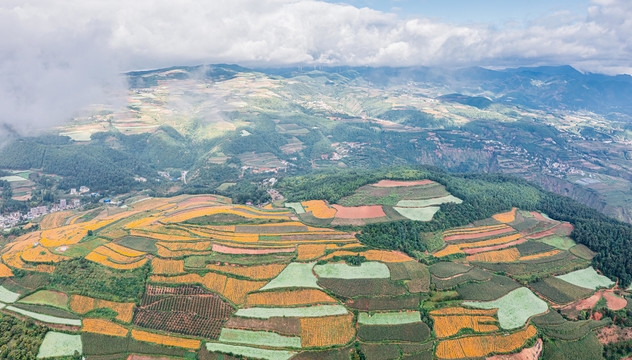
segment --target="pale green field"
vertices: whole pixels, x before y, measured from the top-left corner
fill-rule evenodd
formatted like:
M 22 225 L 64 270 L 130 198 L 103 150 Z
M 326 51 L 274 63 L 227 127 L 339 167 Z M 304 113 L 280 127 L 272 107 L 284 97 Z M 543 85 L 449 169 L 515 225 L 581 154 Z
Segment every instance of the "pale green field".
M 81 320 L 75 319 L 69 319 L 52 316 L 38 313 L 14 307 L 15 306 L 7 306 L 6 309 L 7 310 L 21 314 L 46 323 L 53 324 L 57 324 L 77 326 L 81 326 Z
M 296 287 L 305 288 L 320 288 L 317 284 L 317 279 L 312 272 L 315 262 L 310 263 L 290 263 L 279 275 L 264 286 L 261 290 Z
M 264 331 L 255 331 L 225 328 L 221 330 L 219 341 L 227 343 L 235 343 L 249 345 L 258 345 L 274 347 L 301 348 L 301 338 L 297 337 L 283 336 L 272 332 Z
M 488 302 L 464 302 L 463 305 L 484 309 L 493 309 L 498 308 L 498 317 L 500 325 L 503 329 L 513 329 L 521 327 L 527 322 L 530 317 L 538 314 L 545 313 L 548 309 L 548 304 L 538 297 L 526 287 L 521 287 L 496 300 Z
M 301 203 L 297 202 L 290 202 L 283 205 L 287 208 L 289 208 L 294 209 L 297 214 L 301 214 L 305 213 L 305 211 Z
M 207 350 L 211 352 L 218 352 L 237 355 L 243 357 L 248 358 L 270 360 L 288 360 L 296 354 L 295 352 L 279 350 L 273 350 L 242 346 L 232 345 L 217 343 L 206 343 Z
M 442 197 L 426 199 L 424 200 L 402 200 L 398 202 L 396 206 L 401 207 L 423 207 L 440 205 L 444 203 L 450 203 L 450 202 L 459 204 L 462 203 L 462 200 L 452 195 L 448 195 Z
M 28 181 L 22 177 L 15 175 L 10 175 L 8 176 L 0 177 L 0 180 L 11 182 L 13 182 Z
M 347 309 L 343 306 L 339 305 L 315 305 L 317 306 L 290 308 L 270 308 L 256 307 L 244 309 L 240 309 L 233 315 L 244 317 L 266 319 L 273 317 L 318 317 L 339 315 L 343 315 L 347 313 Z
M 16 293 L 13 292 L 8 290 L 2 286 L 0 286 L 0 301 L 4 303 L 12 303 L 18 300 L 20 294 Z
M 564 236 L 554 235 L 550 235 L 538 240 L 536 240 L 555 247 L 562 250 L 567 250 L 576 245 L 576 244 L 571 238 Z
M 41 290 L 24 298 L 19 301 L 20 303 L 48 305 L 65 309 L 68 309 L 68 296 L 65 294 L 60 292 L 47 290 Z
M 91 140 L 91 135 L 93 134 L 89 131 L 74 131 L 72 132 L 66 132 L 60 133 L 60 136 L 66 136 L 70 137 L 73 141 L 82 142 L 86 142 Z
M 38 353 L 37 358 L 45 358 L 65 356 L 73 356 L 76 350 L 80 355 L 82 352 L 82 346 L 81 335 L 70 335 L 53 331 L 49 331 L 45 336 Z
M 393 207 L 398 213 L 407 218 L 411 220 L 420 221 L 431 221 L 434 215 L 440 208 L 437 206 L 427 206 L 429 207 L 417 208 L 397 207 Z
M 375 313 L 372 315 L 363 312 L 359 313 L 358 320 L 358 324 L 369 325 L 396 325 L 420 322 L 421 318 L 419 311 L 407 311 L 405 312 L 395 312 Z
M 333 264 L 315 265 L 314 270 L 317 276 L 323 278 L 357 279 L 386 278 L 390 278 L 390 272 L 388 268 L 385 264 L 378 262 L 365 262 L 358 266 L 352 266 L 345 263 L 337 264 Z
M 570 273 L 564 275 L 556 276 L 558 278 L 574 285 L 594 290 L 600 287 L 606 288 L 611 286 L 615 283 L 606 277 L 597 273 L 592 266 L 585 269 L 574 271 Z

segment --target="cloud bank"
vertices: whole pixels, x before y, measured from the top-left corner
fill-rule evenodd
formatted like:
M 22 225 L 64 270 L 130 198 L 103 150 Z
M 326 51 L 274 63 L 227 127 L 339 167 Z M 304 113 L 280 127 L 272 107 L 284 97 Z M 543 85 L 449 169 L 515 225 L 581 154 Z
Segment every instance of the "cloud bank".
M 501 66 L 570 64 L 586 71 L 612 73 L 632 73 L 632 2 L 625 0 L 593 0 L 584 17 L 566 13 L 556 13 L 534 22 L 497 28 L 486 24 L 463 25 L 443 23 L 423 17 L 407 18 L 370 9 L 308 0 L 151 0 L 122 1 L 72 0 L 59 1 L 37 0 L 4 0 L 0 6 L 0 105 L 0 130 L 5 125 L 21 133 L 64 121 L 79 107 L 102 100 L 104 88 L 117 84 L 121 71 L 200 63 L 236 63 L 247 66 L 289 66 L 299 64 L 372 66 Z

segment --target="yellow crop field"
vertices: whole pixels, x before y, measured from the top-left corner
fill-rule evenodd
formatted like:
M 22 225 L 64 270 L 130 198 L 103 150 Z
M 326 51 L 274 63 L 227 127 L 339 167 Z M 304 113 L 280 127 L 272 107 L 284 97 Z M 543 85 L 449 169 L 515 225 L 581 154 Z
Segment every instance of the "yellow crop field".
M 270 219 L 281 219 L 285 218 L 289 219 L 290 213 L 274 213 L 253 211 L 253 209 L 242 206 L 216 206 L 218 207 L 213 207 L 198 209 L 193 209 L 189 211 L 184 211 L 162 219 L 163 222 L 168 223 L 177 223 L 199 217 L 212 215 L 221 213 L 239 215 L 247 218 Z
M 128 248 L 117 244 L 115 243 L 110 242 L 110 243 L 105 244 L 105 246 L 116 252 L 117 252 L 125 256 L 132 257 L 137 257 L 145 255 L 147 253 Z
M 552 250 L 550 251 L 536 254 L 524 256 L 519 258 L 520 261 L 528 260 L 532 260 L 555 255 L 561 252 L 560 250 Z
M 491 246 L 505 244 L 521 238 L 523 236 L 520 234 L 514 234 L 512 235 L 504 236 L 498 238 L 468 243 L 454 244 L 448 245 L 443 249 L 439 251 L 434 254 L 435 257 L 441 257 L 450 255 L 463 253 L 462 249 L 469 248 L 473 248 Z
M 257 290 L 265 285 L 267 281 L 254 281 L 231 278 L 221 274 L 211 272 L 204 275 L 203 277 L 197 274 L 190 274 L 165 277 L 167 276 L 152 275 L 149 280 L 156 283 L 183 284 L 187 284 L 198 283 L 210 290 L 221 294 L 235 304 L 242 304 L 245 300 L 247 293 Z
M 355 327 L 353 321 L 353 315 L 347 314 L 348 315 L 314 318 L 300 318 L 300 334 L 302 347 L 318 347 L 340 345 L 346 344 L 354 338 L 355 334 Z
M 162 246 L 170 250 L 174 251 L 181 250 L 190 250 L 201 251 L 209 249 L 213 243 L 210 241 L 200 241 L 196 242 L 160 242 L 156 244 Z
M 130 222 L 123 227 L 126 229 L 135 229 L 145 227 L 158 220 L 158 218 L 152 217 L 145 217 L 147 218 L 143 218 Z
M 199 239 L 191 236 L 171 235 L 165 234 L 152 232 L 148 232 L 137 229 L 130 229 L 130 235 L 150 238 L 158 240 L 167 241 L 183 241 L 196 240 Z
M 5 264 L 11 267 L 20 269 L 24 269 L 27 265 L 22 261 L 21 256 L 21 252 L 14 252 L 12 251 L 7 253 L 3 254 L 2 259 Z
M 70 259 L 69 257 L 58 255 L 52 253 L 47 249 L 39 245 L 32 247 L 28 248 L 23 251 L 21 256 L 23 261 L 32 262 L 57 262 L 66 260 Z
M 184 260 L 169 260 L 157 258 L 153 258 L 151 261 L 152 269 L 152 273 L 157 274 L 163 274 L 172 275 L 184 273 Z
M 35 268 L 34 270 L 40 272 L 49 273 L 49 274 L 54 272 L 56 266 L 44 264 L 38 264 Z
M 495 309 L 475 309 L 460 307 L 446 307 L 448 308 L 443 308 L 431 311 L 430 314 L 433 315 L 485 315 L 492 316 L 496 314 L 497 310 Z
M 85 259 L 98 263 L 105 266 L 117 269 L 126 270 L 138 268 L 146 263 L 147 259 L 143 258 L 135 262 L 124 264 L 116 263 L 109 260 L 109 258 L 104 255 L 94 252 L 94 251 L 85 256 Z
M 465 257 L 467 261 L 497 262 L 509 262 L 516 261 L 520 258 L 520 254 L 518 250 L 514 247 L 500 250 L 491 251 L 479 253 Z
M 251 266 L 239 266 L 223 265 L 207 264 L 206 269 L 220 272 L 237 275 L 257 280 L 268 279 L 276 277 L 286 266 L 285 264 L 275 264 Z
M 226 284 L 222 295 L 231 301 L 236 304 L 243 304 L 246 299 L 246 295 L 250 292 L 258 290 L 262 287 L 268 282 L 264 281 L 254 281 L 237 279 L 228 277 L 226 281 Z
M 305 201 L 300 204 L 304 207 L 306 212 L 311 212 L 314 217 L 322 219 L 329 219 L 334 217 L 336 213 L 336 209 L 328 206 L 325 201 L 321 200 L 312 200 L 310 201 Z
M 162 335 L 136 329 L 132 329 L 132 337 L 137 340 L 142 341 L 154 343 L 162 345 L 178 347 L 186 348 L 191 349 L 198 349 L 202 343 L 198 340 L 190 339 L 179 337 Z
M 247 306 L 291 306 L 306 305 L 326 303 L 338 303 L 335 299 L 320 290 L 314 289 L 292 289 L 294 290 L 274 291 L 256 292 L 248 294 L 245 304 Z
M 527 340 L 536 335 L 538 331 L 531 324 L 528 328 L 506 336 L 496 335 L 472 336 L 440 341 L 437 347 L 436 352 L 437 357 L 445 359 L 455 359 L 483 357 L 491 353 L 506 353 L 511 352 L 523 346 Z
M 116 319 L 123 322 L 131 322 L 133 315 L 134 303 L 123 303 L 91 298 L 86 296 L 76 295 L 71 295 L 70 302 L 70 309 L 78 313 L 83 314 L 95 309 L 102 308 L 108 308 L 118 313 Z
M 498 321 L 491 316 L 463 315 L 443 315 L 441 316 L 432 316 L 434 323 L 434 328 L 436 335 L 440 338 L 449 337 L 458 333 L 462 329 L 471 329 L 477 332 L 491 332 L 499 329 L 497 325 L 487 323 L 493 323 Z
M 145 211 L 155 209 L 162 206 L 171 204 L 167 204 L 173 199 L 164 198 L 152 198 L 144 200 L 135 203 L 130 205 L 131 208 L 138 211 Z
M 446 230 L 443 234 L 445 235 L 443 236 L 456 235 L 474 233 L 485 232 L 494 230 L 498 230 L 510 227 L 502 223 L 497 225 L 484 226 L 465 228 L 450 230 Z
M 93 319 L 89 318 L 82 321 L 83 325 L 82 331 L 107 335 L 114 336 L 124 337 L 128 335 L 129 330 L 123 326 L 119 325 L 107 320 L 99 319 Z
M 41 230 L 46 230 L 55 228 L 63 226 L 65 224 L 65 220 L 72 215 L 72 211 L 60 211 L 58 212 L 50 213 L 43 218 L 39 225 Z
M 509 223 L 515 221 L 516 213 L 517 208 L 513 207 L 511 211 L 494 215 L 491 217 L 498 221 L 504 223 Z
M 86 236 L 88 232 L 87 230 L 80 227 L 80 225 L 70 225 L 59 228 L 54 229 L 46 230 L 41 233 L 41 238 L 40 243 L 45 247 L 52 248 L 64 245 L 70 245 L 75 244 L 82 240 Z
M 94 249 L 93 252 L 102 255 L 115 262 L 120 263 L 130 263 L 135 262 L 141 259 L 140 257 L 132 257 L 123 255 L 120 253 L 115 251 L 108 247 L 102 245 Z
M 306 244 L 304 245 L 298 245 L 297 250 L 298 248 L 298 255 L 297 260 L 301 261 L 302 260 L 311 260 L 316 259 L 324 255 L 328 245 L 326 244 Z

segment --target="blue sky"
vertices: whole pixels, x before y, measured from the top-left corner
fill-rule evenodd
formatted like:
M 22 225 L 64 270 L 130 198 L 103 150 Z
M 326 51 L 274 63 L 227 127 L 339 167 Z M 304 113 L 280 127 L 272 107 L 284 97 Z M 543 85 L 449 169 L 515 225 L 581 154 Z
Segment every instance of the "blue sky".
M 516 22 L 521 23 L 559 12 L 567 12 L 586 17 L 589 0 L 352 0 L 340 1 L 330 0 L 329 3 L 347 4 L 357 7 L 366 7 L 376 10 L 387 12 L 393 12 L 403 17 L 424 16 L 447 22 L 463 24 L 478 23 L 484 23 L 497 26 L 501 26 L 508 22 Z

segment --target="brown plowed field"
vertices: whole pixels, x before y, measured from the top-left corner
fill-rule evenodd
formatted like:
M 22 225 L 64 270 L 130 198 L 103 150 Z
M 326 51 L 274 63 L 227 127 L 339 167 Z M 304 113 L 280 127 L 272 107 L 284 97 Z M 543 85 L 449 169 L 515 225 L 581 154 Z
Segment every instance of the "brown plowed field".
M 332 205 L 337 211 L 335 216 L 336 218 L 351 219 L 359 219 L 370 218 L 385 217 L 386 215 L 383 210 L 381 205 L 370 205 L 351 207 L 346 207 L 339 205 Z

